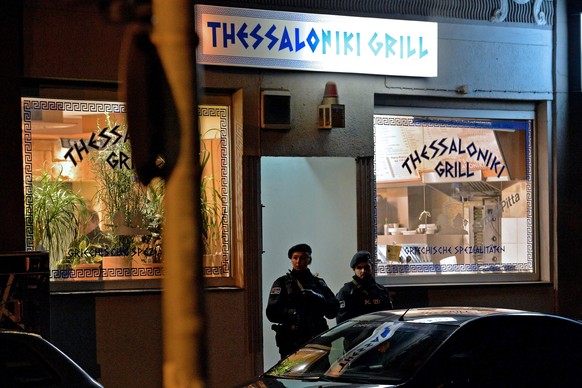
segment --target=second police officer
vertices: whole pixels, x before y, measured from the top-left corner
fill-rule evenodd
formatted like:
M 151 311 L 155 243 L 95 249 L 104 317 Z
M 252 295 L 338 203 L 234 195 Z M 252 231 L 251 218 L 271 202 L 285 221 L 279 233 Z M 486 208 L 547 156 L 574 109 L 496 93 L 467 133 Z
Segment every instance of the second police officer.
M 393 305 L 388 292 L 384 287 L 376 283 L 371 273 L 371 254 L 367 251 L 359 251 L 353 256 L 350 265 L 354 273 L 351 281 L 344 284 L 336 296 L 340 304 L 340 308 L 336 320 L 338 324 L 350 318 L 375 311 L 392 309 Z
M 308 244 L 296 244 L 288 250 L 288 256 L 293 267 L 287 274 L 276 279 L 271 288 L 266 311 L 267 318 L 274 324 L 272 328 L 276 331 L 275 339 L 282 359 L 294 351 L 303 344 L 329 328 L 325 318 L 331 319 L 335 318 L 338 312 L 339 305 L 338 301 L 323 279 L 313 275 L 308 267 L 312 260 L 311 256 L 312 250 Z

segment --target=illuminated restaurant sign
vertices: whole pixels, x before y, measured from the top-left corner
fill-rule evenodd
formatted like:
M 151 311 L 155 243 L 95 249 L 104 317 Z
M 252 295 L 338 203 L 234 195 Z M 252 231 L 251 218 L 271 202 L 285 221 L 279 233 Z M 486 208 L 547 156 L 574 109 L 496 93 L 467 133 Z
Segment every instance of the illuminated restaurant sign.
M 196 30 L 200 40 L 196 61 L 201 64 L 337 72 L 424 77 L 437 77 L 438 23 L 427 22 L 296 13 L 200 5 L 196 5 Z

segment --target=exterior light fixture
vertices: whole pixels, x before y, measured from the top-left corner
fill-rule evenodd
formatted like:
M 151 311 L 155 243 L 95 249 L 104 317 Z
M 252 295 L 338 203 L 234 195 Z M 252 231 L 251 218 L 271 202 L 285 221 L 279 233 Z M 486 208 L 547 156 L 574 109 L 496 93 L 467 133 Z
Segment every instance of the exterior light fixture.
M 326 83 L 323 100 L 319 106 L 318 113 L 318 125 L 320 129 L 345 128 L 345 106 L 339 103 L 339 98 L 337 90 L 337 85 L 332 80 Z

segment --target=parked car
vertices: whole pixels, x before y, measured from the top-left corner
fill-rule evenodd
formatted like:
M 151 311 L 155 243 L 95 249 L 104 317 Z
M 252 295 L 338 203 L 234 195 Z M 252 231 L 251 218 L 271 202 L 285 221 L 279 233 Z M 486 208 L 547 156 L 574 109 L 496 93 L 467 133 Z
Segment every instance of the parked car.
M 70 358 L 47 340 L 36 334 L 21 332 L 0 330 L 0 387 L 41 387 L 45 388 L 58 387 L 83 388 L 102 388 L 103 386 L 95 380 Z
M 314 339 L 278 363 L 257 379 L 242 386 L 250 387 L 428 387 L 582 387 L 582 322 L 552 315 L 507 309 L 464 307 L 441 307 L 383 311 L 357 317 L 332 328 Z

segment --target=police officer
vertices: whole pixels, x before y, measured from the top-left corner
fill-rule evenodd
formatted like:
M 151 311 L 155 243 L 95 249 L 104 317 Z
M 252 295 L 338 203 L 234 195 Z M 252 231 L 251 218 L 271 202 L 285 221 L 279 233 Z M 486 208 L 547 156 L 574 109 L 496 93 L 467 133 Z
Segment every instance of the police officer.
M 353 257 L 350 263 L 351 268 L 354 272 L 354 276 L 350 282 L 344 284 L 336 296 L 340 304 L 340 308 L 336 320 L 338 324 L 350 318 L 358 316 L 363 314 L 381 310 L 392 309 L 393 305 L 388 292 L 385 288 L 377 284 L 371 274 L 371 254 L 367 251 L 359 251 Z
M 335 318 L 338 312 L 339 304 L 336 298 L 323 279 L 313 275 L 307 267 L 311 262 L 312 248 L 308 245 L 303 243 L 295 245 L 288 250 L 288 257 L 291 261 L 293 268 L 287 274 L 276 279 L 271 288 L 266 312 L 267 318 L 275 324 L 271 326 L 276 333 L 275 338 L 282 359 L 293 352 L 303 344 L 322 332 L 328 329 L 327 322 L 324 317 L 331 319 Z

